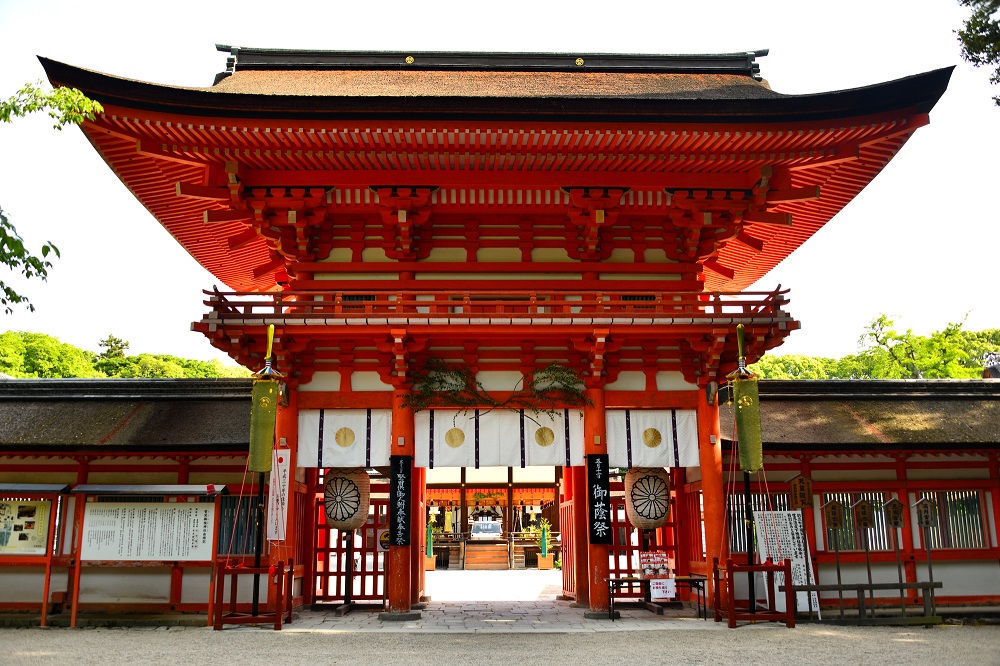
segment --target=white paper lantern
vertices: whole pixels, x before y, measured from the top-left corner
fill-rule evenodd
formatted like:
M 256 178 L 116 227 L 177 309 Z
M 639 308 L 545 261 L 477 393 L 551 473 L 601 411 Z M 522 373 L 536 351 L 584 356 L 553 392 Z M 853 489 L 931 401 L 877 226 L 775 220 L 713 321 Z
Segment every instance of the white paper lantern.
M 641 529 L 653 529 L 661 527 L 669 521 L 670 513 L 670 472 L 663 468 L 638 468 L 630 468 L 625 477 L 626 512 L 629 522 L 635 527 Z
M 327 471 L 324 492 L 324 510 L 328 526 L 342 530 L 351 530 L 359 528 L 364 525 L 368 518 L 370 499 L 370 480 L 365 468 L 332 468 Z

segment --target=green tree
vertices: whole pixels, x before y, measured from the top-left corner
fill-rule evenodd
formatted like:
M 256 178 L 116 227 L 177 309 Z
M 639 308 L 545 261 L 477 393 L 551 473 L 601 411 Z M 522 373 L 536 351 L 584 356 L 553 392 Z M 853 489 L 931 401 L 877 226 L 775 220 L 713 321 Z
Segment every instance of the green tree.
M 55 120 L 54 127 L 60 129 L 67 124 L 78 124 L 87 119 L 93 120 L 97 114 L 103 112 L 101 105 L 88 98 L 77 89 L 61 88 L 46 91 L 36 85 L 28 84 L 7 100 L 0 100 L 0 122 L 10 123 L 13 118 L 44 110 Z M 38 257 L 25 247 L 23 240 L 4 212 L 0 208 L 0 262 L 27 279 L 36 278 L 45 281 L 52 266 L 49 256 L 59 257 L 59 249 L 50 242 L 43 243 Z M 0 304 L 8 314 L 13 312 L 12 306 L 22 305 L 34 312 L 34 307 L 26 296 L 0 280 Z
M 123 351 L 129 347 L 128 342 L 111 335 L 98 344 L 104 349 L 100 355 L 61 342 L 56 338 L 41 334 L 9 331 L 0 335 L 0 373 L 19 378 L 187 378 L 250 377 L 253 373 L 239 366 L 227 367 L 217 360 L 209 361 L 192 360 L 166 355 L 141 354 L 127 357 Z
M 45 334 L 18 332 L 6 332 L 0 336 L 0 372 L 17 378 L 65 378 L 70 377 L 89 378 L 103 376 L 94 366 L 94 355 Z
M 778 356 L 766 355 L 749 368 L 760 377 L 766 379 L 828 379 L 830 375 L 830 368 L 837 362 L 833 359 L 800 355 L 782 355 Z
M 916 335 L 911 330 L 897 331 L 894 320 L 883 314 L 870 321 L 860 338 L 858 353 L 837 359 L 793 355 L 777 356 L 766 356 L 750 368 L 764 379 L 908 379 L 977 378 L 982 376 L 983 368 L 996 355 L 1000 355 L 1000 328 L 974 332 L 962 330 L 964 323 L 950 323 L 946 327 L 927 336 Z
M 129 346 L 128 342 L 110 334 L 97 344 L 104 350 L 98 356 L 95 367 L 107 377 L 116 377 L 131 376 L 129 368 L 130 364 L 126 357 L 125 352 Z
M 993 84 L 1000 84 L 1000 0 L 959 0 L 960 5 L 972 8 L 972 13 L 957 33 L 963 59 L 977 67 L 984 66 L 991 66 L 995 67 L 990 79 Z M 1000 95 L 993 98 L 996 104 L 1000 107 Z

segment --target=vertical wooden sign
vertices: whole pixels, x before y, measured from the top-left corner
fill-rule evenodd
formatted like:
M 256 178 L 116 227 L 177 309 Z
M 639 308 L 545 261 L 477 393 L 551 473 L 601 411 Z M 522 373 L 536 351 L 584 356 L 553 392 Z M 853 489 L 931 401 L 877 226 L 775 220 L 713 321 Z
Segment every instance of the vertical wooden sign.
M 795 510 L 809 508 L 813 507 L 813 502 L 812 483 L 810 478 L 800 474 L 789 480 L 789 508 Z
M 893 528 L 904 528 L 904 522 L 905 505 L 899 499 L 893 498 L 883 503 L 883 511 L 887 524 Z
M 853 505 L 854 518 L 856 527 L 868 529 L 875 527 L 875 514 L 872 502 L 865 500 L 860 500 Z
M 925 499 L 920 500 L 914 505 L 917 513 L 917 524 L 921 527 L 931 528 L 937 526 L 937 505 L 933 500 Z
M 589 543 L 613 545 L 609 476 L 609 456 L 605 454 L 592 454 L 587 456 L 588 503 Z
M 409 546 L 411 542 L 411 523 L 410 508 L 412 473 L 412 456 L 390 456 L 390 491 L 389 524 L 390 533 L 389 542 L 391 546 Z
M 827 529 L 839 529 L 843 527 L 845 523 L 845 509 L 842 503 L 834 500 L 826 503 L 823 508 Z

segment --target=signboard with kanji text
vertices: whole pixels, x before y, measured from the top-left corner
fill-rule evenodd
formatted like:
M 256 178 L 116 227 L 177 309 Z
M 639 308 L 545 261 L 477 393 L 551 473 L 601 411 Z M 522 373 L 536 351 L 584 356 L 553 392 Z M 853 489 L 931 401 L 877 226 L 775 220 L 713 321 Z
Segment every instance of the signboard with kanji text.
M 587 463 L 587 476 L 588 484 L 587 488 L 588 506 L 589 543 L 613 545 L 613 540 L 610 492 L 608 454 L 591 454 L 586 457 Z

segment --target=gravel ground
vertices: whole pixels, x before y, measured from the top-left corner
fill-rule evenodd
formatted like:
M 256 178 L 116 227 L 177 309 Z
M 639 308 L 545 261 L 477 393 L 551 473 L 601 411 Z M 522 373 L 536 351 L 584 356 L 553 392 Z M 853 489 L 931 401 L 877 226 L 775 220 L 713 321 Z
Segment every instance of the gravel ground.
M 207 628 L 91 629 L 0 629 L 0 664 L 106 666 L 121 664 L 184 665 L 364 664 L 484 664 L 549 665 L 563 661 L 585 664 L 739 664 L 853 664 L 903 665 L 964 664 L 1000 665 L 1000 626 L 943 626 L 925 628 L 846 627 L 803 625 L 791 630 L 778 625 L 750 625 L 723 631 L 672 629 L 637 632 L 602 631 L 590 633 L 466 633 L 454 634 L 400 633 L 390 634 L 276 631 L 241 626 L 217 632 Z

